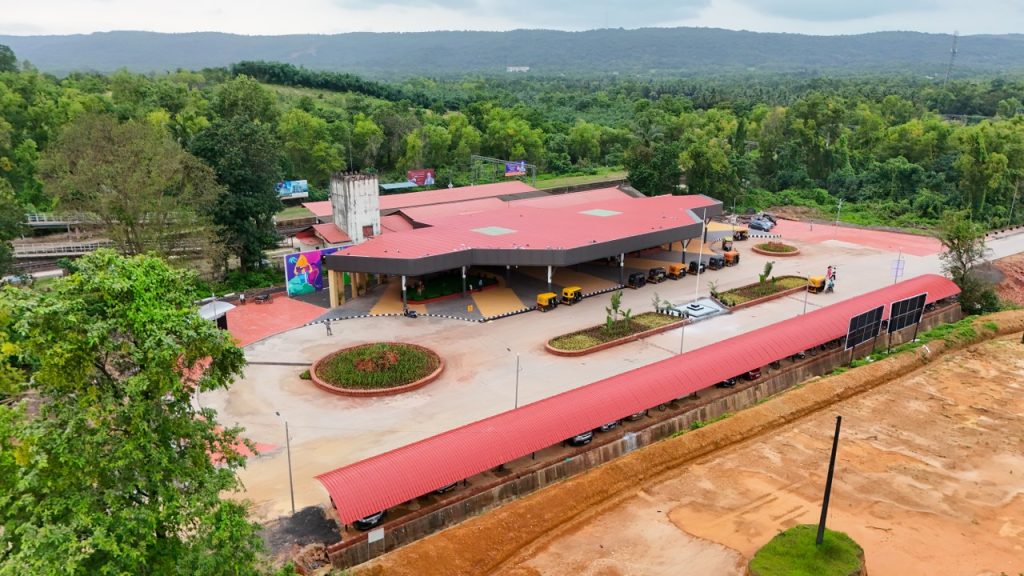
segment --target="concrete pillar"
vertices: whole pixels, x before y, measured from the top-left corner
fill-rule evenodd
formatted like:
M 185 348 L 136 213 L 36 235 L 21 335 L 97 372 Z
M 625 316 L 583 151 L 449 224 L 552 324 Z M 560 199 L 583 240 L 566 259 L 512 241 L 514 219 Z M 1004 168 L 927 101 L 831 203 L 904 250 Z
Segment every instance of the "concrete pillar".
M 401 287 L 403 308 L 403 312 L 407 311 L 408 306 L 407 301 L 407 295 L 406 276 L 402 274 L 401 279 Z
M 620 255 L 619 259 L 620 267 L 620 285 L 625 285 L 624 268 L 624 253 Z
M 681 263 L 685 265 L 686 263 L 686 249 L 689 243 L 689 239 L 681 241 Z
M 552 287 L 552 266 L 549 265 L 547 268 L 547 291 L 551 293 Z
M 343 282 L 344 277 L 342 272 L 333 270 L 328 270 L 328 289 L 330 302 L 330 306 L 333 308 L 338 306 L 345 301 L 344 298 L 344 286 Z
M 467 280 L 466 267 L 462 265 L 461 269 L 462 287 L 462 294 L 464 298 L 466 296 L 467 286 L 466 287 Z

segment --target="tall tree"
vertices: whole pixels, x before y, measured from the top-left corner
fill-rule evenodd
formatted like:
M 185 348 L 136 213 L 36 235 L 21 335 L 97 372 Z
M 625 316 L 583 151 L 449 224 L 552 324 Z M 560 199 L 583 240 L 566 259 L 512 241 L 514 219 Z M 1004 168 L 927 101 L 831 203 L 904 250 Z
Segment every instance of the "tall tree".
M 0 72 L 12 72 L 17 71 L 17 59 L 15 54 L 9 46 L 0 44 Z
M 229 120 L 220 119 L 195 137 L 192 146 L 193 153 L 206 161 L 213 169 L 219 182 L 228 189 L 218 197 L 213 210 L 213 219 L 218 227 L 218 233 L 225 247 L 239 259 L 240 267 L 243 272 L 263 266 L 263 250 L 275 246 L 277 237 L 272 217 L 283 207 L 274 186 L 280 180 L 280 147 L 271 125 L 252 121 L 243 116 L 237 116 Z
M 938 237 L 946 250 L 940 254 L 943 270 L 961 290 L 960 299 L 961 306 L 965 313 L 972 314 L 998 310 L 998 301 L 990 283 L 977 273 L 977 266 L 982 262 L 987 250 L 984 240 L 985 231 L 983 227 L 971 220 L 969 211 L 947 211 L 943 216 L 938 229 Z
M 192 400 L 193 392 L 225 389 L 241 372 L 245 358 L 226 333 L 197 316 L 194 307 L 193 276 L 150 256 L 125 258 L 105 249 L 79 259 L 77 273 L 57 281 L 50 291 L 8 289 L 0 300 L 0 342 L 6 341 L 0 363 L 0 379 L 9 394 L 0 411 L 0 575 L 61 574 L 70 576 L 187 574 L 203 576 L 245 576 L 257 574 L 261 547 L 256 525 L 247 520 L 245 504 L 220 497 L 240 487 L 234 473 L 245 461 L 237 451 L 240 430 L 219 428 L 213 409 L 197 409 Z
M 13 190 L 7 181 L 0 177 L 0 277 L 9 274 L 14 270 L 13 250 L 10 241 L 21 234 L 25 218 L 23 209 L 17 203 Z
M 239 76 L 219 86 L 215 92 L 212 107 L 216 115 L 220 118 L 226 120 L 237 118 L 243 118 L 249 121 L 270 124 L 276 123 L 279 115 L 277 108 L 275 95 L 252 78 L 244 75 Z
M 206 234 L 214 201 L 221 190 L 211 169 L 183 149 L 164 131 L 147 123 L 130 121 L 122 124 L 110 115 L 87 115 L 76 119 L 67 127 L 44 157 L 42 164 L 43 176 L 50 193 L 58 199 L 58 207 L 63 210 L 88 212 L 96 215 L 102 222 L 110 239 L 114 241 L 121 252 L 129 255 L 152 251 L 167 255 L 186 249 L 201 252 L 210 250 Z
M 676 143 L 657 144 L 653 149 L 643 144 L 637 144 L 626 154 L 625 163 L 630 184 L 639 191 L 648 196 L 677 193 L 681 175 L 679 160 L 680 149 Z

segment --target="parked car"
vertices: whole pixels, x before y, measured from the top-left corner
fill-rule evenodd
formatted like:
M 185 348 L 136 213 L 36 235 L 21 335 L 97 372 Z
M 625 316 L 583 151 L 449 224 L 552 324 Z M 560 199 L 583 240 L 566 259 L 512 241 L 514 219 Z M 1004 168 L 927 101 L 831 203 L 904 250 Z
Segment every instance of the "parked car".
M 620 421 L 615 421 L 609 422 L 602 425 L 597 429 L 601 432 L 607 432 L 612 430 L 618 427 Z
M 646 413 L 644 412 L 639 412 L 630 415 L 625 418 L 625 420 L 630 421 L 635 421 L 640 419 L 644 417 Z
M 737 383 L 736 378 L 728 378 L 716 384 L 715 386 L 721 388 L 730 388 L 734 387 Z
M 768 212 L 761 212 L 757 217 L 758 219 L 770 221 L 773 226 L 777 224 L 777 218 L 772 214 Z
M 566 441 L 571 446 L 583 446 L 590 443 L 593 438 L 593 431 L 586 431 L 575 436 Z
M 647 278 L 648 283 L 660 283 L 666 279 L 666 272 L 665 268 L 661 267 L 650 268 Z
M 699 268 L 699 273 L 702 273 L 706 271 L 706 264 L 702 261 L 690 261 L 688 267 L 688 272 L 691 274 L 698 274 L 698 266 Z
M 752 229 L 768 232 L 772 229 L 773 225 L 770 221 L 761 219 L 752 219 L 747 226 Z
M 762 376 L 760 367 L 755 369 L 748 371 L 744 376 L 746 379 L 751 381 L 759 379 Z
M 360 531 L 367 531 L 381 524 L 386 516 L 386 509 L 353 521 L 353 526 Z
M 722 269 L 725 265 L 725 258 L 717 256 L 709 257 L 708 266 L 711 270 L 718 270 Z
M 435 490 L 435 494 L 443 494 L 452 490 L 456 488 L 459 482 L 453 482 L 453 483 L 443 486 Z

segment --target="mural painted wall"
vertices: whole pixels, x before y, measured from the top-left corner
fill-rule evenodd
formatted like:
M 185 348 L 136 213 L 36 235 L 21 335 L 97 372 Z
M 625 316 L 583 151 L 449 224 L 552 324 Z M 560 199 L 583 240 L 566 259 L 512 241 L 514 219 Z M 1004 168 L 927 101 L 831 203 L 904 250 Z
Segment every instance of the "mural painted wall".
M 284 255 L 285 278 L 288 296 L 293 296 L 307 294 L 323 290 L 324 286 L 324 270 L 321 262 L 322 257 L 338 251 L 338 246 L 322 249 Z

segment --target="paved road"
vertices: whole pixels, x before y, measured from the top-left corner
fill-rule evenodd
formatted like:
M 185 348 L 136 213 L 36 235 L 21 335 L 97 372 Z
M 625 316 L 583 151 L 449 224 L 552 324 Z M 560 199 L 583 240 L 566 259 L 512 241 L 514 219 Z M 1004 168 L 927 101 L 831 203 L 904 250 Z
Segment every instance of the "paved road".
M 369 318 L 336 322 L 332 338 L 320 326 L 304 327 L 246 346 L 246 357 L 252 362 L 307 363 L 342 346 L 378 340 L 412 341 L 432 347 L 447 359 L 447 369 L 439 380 L 418 391 L 393 398 L 351 399 L 329 395 L 298 378 L 300 365 L 253 364 L 229 392 L 206 393 L 198 401 L 219 411 L 221 423 L 244 425 L 251 440 L 284 446 L 284 420 L 291 428 L 296 507 L 325 503 L 326 494 L 312 476 L 514 407 L 516 399 L 515 376 L 516 353 L 521 357 L 518 400 L 521 405 L 678 354 L 682 335 L 680 329 L 582 358 L 561 358 L 545 353 L 542 346 L 549 337 L 603 322 L 608 296 L 600 296 L 544 314 L 536 312 L 484 324 L 433 318 Z M 897 254 L 846 242 L 826 240 L 816 243 L 795 242 L 803 253 L 794 259 L 776 258 L 774 274 L 822 274 L 830 263 L 838 266 L 837 294 L 808 296 L 805 304 L 810 310 L 893 283 L 889 265 Z M 707 281 L 716 281 L 722 290 L 756 281 L 766 259 L 749 251 L 749 243 L 737 243 L 742 253 L 742 265 L 701 275 L 699 290 L 695 277 L 624 292 L 623 305 L 637 313 L 650 310 L 653 293 L 677 303 L 689 301 L 697 294 L 707 295 Z M 690 350 L 803 313 L 805 301 L 802 293 L 687 327 L 684 348 Z M 289 512 L 287 466 L 284 451 L 280 449 L 251 461 L 241 477 L 258 516 L 271 517 Z M 905 277 L 941 271 L 937 255 L 916 256 L 906 255 Z M 1024 251 L 1024 234 L 991 241 L 992 259 Z

